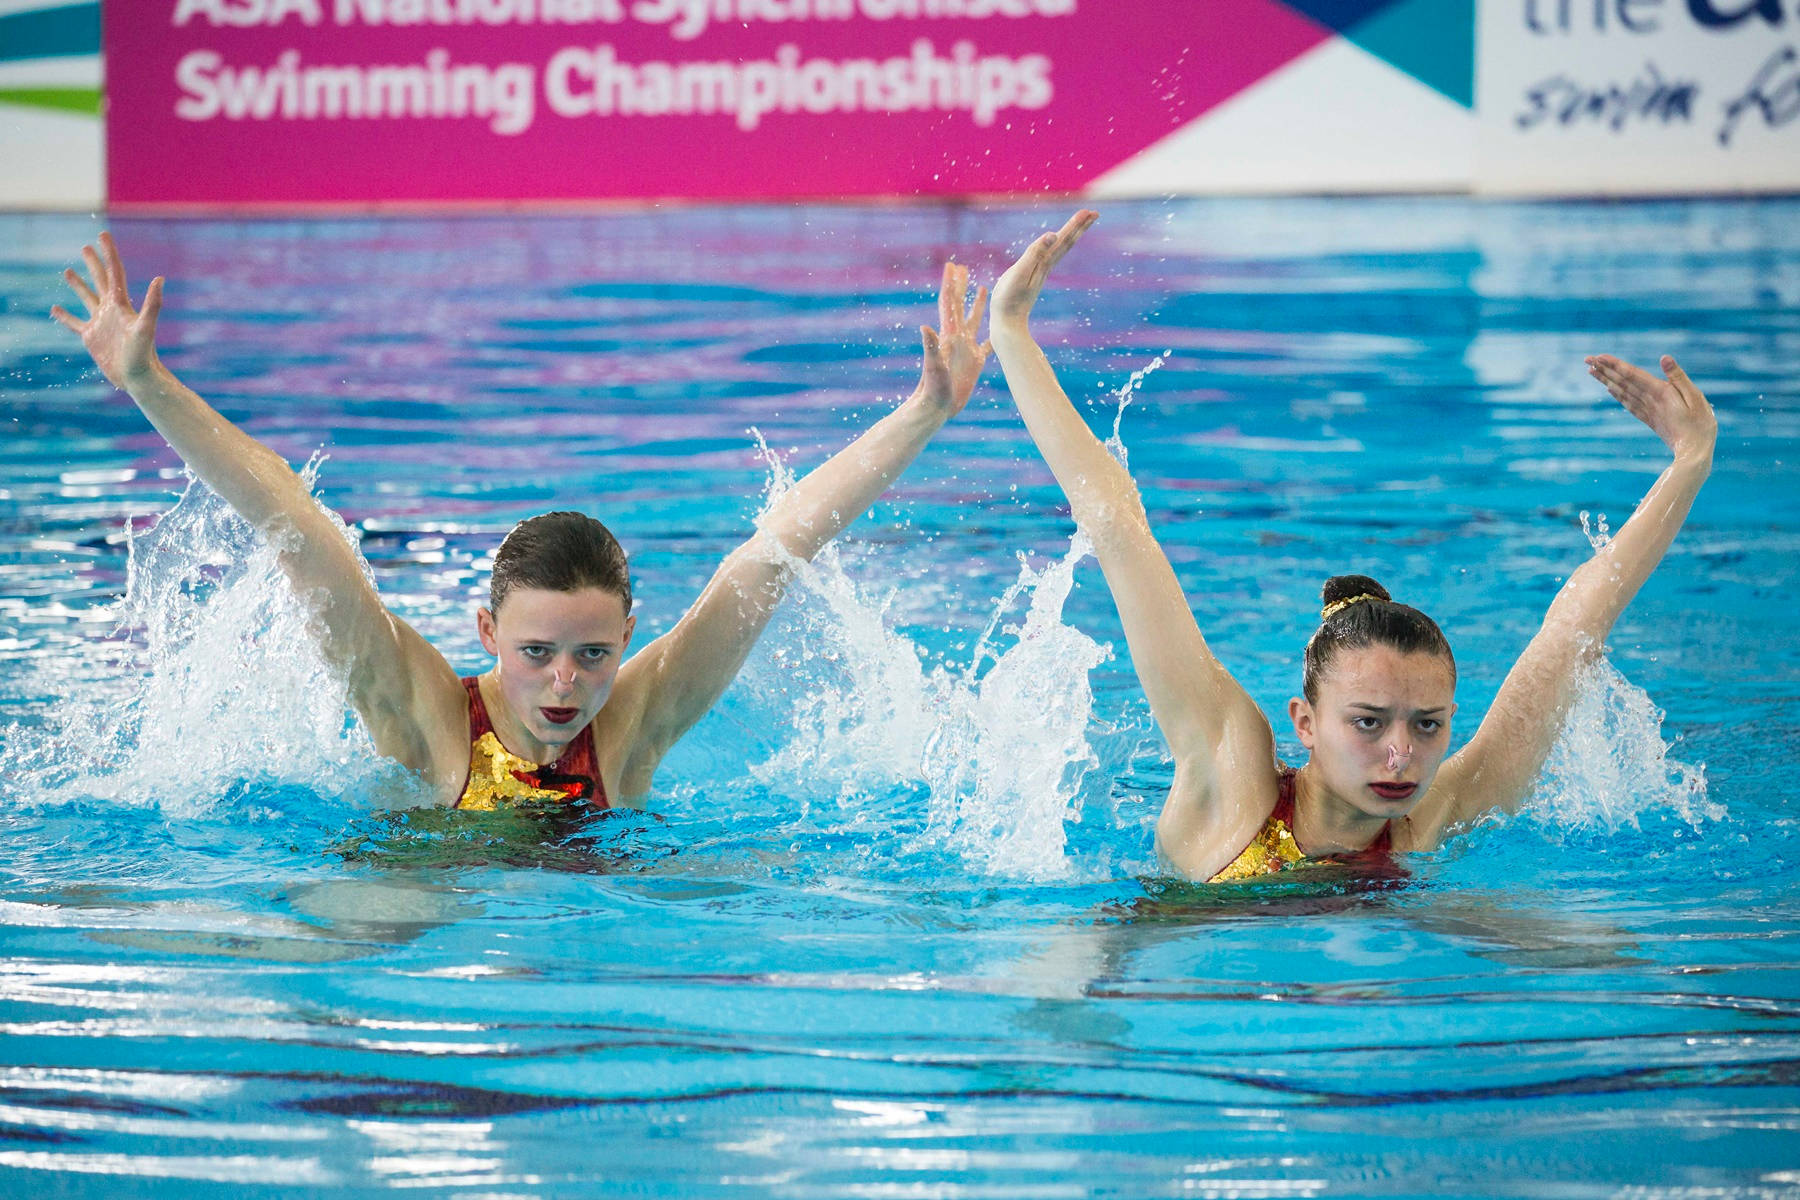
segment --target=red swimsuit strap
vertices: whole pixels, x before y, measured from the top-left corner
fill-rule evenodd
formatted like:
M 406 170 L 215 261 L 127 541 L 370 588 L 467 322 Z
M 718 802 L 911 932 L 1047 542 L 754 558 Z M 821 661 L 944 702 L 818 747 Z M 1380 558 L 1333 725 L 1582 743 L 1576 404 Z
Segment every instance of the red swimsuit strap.
M 469 696 L 469 727 L 471 744 L 485 734 L 492 731 L 492 726 L 479 685 L 479 677 L 466 677 L 461 680 Z
M 1297 787 L 1297 768 L 1284 768 L 1280 773 L 1278 781 L 1278 797 L 1271 816 L 1283 822 L 1292 833 L 1294 827 Z M 1351 858 L 1366 854 L 1391 854 L 1391 835 L 1392 821 L 1385 823 L 1381 830 L 1365 849 L 1343 857 Z

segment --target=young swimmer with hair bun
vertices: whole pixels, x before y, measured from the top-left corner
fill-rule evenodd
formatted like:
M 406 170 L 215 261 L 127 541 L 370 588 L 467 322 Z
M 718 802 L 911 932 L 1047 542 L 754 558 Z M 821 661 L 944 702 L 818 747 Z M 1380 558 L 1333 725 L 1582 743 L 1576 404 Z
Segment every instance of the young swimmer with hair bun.
M 383 604 L 341 530 L 282 459 L 223 418 L 162 365 L 154 345 L 164 280 L 152 280 L 140 309 L 132 304 L 116 244 L 103 232 L 98 247 L 82 248 L 90 278 L 64 273 L 87 318 L 54 308 L 54 317 L 79 336 L 105 377 L 128 394 L 193 472 L 279 549 L 279 563 L 297 595 L 314 605 L 323 657 L 347 677 L 350 699 L 379 752 L 411 770 L 438 804 L 470 809 L 577 803 L 599 809 L 641 797 L 666 751 L 724 693 L 782 598 L 796 559 L 809 559 L 881 495 L 971 394 L 989 349 L 975 339 L 986 297 L 982 288 L 966 310 L 967 269 L 946 263 L 939 298 L 940 330 L 922 328 L 924 366 L 914 394 L 856 440 L 789 489 L 762 517 L 756 534 L 726 558 L 680 622 L 626 660 L 635 627 L 625 552 L 600 522 L 580 513 L 546 513 L 517 525 L 496 551 L 489 605 L 476 613 L 480 640 L 497 662 L 484 674 L 460 680 L 441 653 Z
M 1296 770 L 1277 760 L 1271 722 L 1208 648 L 1129 475 L 1087 428 L 1028 330 L 1029 315 L 1052 269 L 1098 217 L 1082 210 L 1057 233 L 1042 236 L 1005 272 L 992 293 L 990 340 L 1028 430 L 1069 500 L 1075 520 L 1092 542 L 1116 605 L 1150 709 L 1176 760 L 1174 779 L 1157 824 L 1158 853 L 1173 870 L 1192 880 L 1222 882 L 1249 878 L 1305 861 L 1433 849 L 1458 827 L 1491 810 L 1514 811 L 1523 803 L 1557 737 L 1582 666 L 1598 655 L 1615 620 L 1664 556 L 1710 471 L 1717 430 L 1712 407 L 1672 358 L 1661 359 L 1664 379 L 1606 354 L 1586 359 L 1591 374 L 1668 445 L 1673 458 L 1621 530 L 1568 578 L 1468 745 L 1448 757 L 1457 673 L 1448 643 L 1434 622 L 1363 575 L 1336 576 L 1325 583 L 1320 625 L 1305 649 L 1302 696 L 1289 700 L 1289 717 L 1310 758 Z

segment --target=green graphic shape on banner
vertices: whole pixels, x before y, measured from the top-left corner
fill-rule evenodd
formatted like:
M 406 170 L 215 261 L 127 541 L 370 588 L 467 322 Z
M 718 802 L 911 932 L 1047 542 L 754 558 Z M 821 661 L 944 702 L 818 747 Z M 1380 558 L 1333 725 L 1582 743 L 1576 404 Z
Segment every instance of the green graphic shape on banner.
M 101 105 L 101 94 L 97 88 L 10 88 L 0 87 L 0 104 L 4 104 L 98 116 Z

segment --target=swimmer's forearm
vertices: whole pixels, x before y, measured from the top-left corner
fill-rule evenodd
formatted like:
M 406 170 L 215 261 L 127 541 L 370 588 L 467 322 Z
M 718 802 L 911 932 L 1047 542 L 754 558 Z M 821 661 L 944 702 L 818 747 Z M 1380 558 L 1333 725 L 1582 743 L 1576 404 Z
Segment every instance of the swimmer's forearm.
M 1712 467 L 1712 446 L 1710 442 L 1677 456 L 1654 483 L 1627 522 L 1609 542 L 1571 576 L 1554 602 L 1545 623 L 1546 629 L 1558 626 L 1581 641 L 1581 653 L 1596 654 L 1615 622 L 1664 557 L 1684 523 Z
M 220 495 L 235 511 L 260 530 L 283 518 L 291 520 L 317 510 L 303 481 L 280 456 L 230 423 L 157 360 L 123 378 L 124 389 L 195 475 Z
M 759 521 L 763 535 L 775 537 L 787 553 L 809 561 L 839 532 L 869 508 L 904 471 L 949 418 L 952 410 L 920 390 L 914 394 L 839 453 L 798 481 Z
M 1082 420 L 1059 383 L 1048 359 L 1022 322 L 995 322 L 989 331 L 993 347 L 1026 428 L 1070 502 L 1077 523 L 1093 537 L 1103 522 L 1142 511 L 1129 475 Z

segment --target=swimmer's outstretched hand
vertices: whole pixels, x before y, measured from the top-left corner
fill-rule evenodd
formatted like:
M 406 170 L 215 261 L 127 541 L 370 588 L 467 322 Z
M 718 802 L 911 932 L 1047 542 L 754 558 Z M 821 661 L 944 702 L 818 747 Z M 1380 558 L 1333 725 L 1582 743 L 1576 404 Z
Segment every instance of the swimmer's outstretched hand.
M 1056 233 L 1047 233 L 1036 239 L 996 283 L 993 294 L 993 317 L 995 322 L 1022 325 L 1026 322 L 1051 270 L 1074 246 L 1100 214 L 1092 210 L 1080 210 Z
M 986 288 L 978 287 L 968 308 L 963 307 L 969 281 L 968 268 L 949 261 L 944 266 L 939 296 L 940 330 L 921 325 L 923 364 L 918 394 L 946 411 L 946 417 L 960 413 L 971 395 L 990 350 L 989 343 L 976 341 L 988 298 Z
M 1716 440 L 1717 424 L 1712 406 L 1671 355 L 1663 355 L 1659 363 L 1666 378 L 1660 379 L 1650 372 L 1610 355 L 1595 355 L 1585 360 L 1589 370 L 1627 410 L 1651 428 L 1669 447 L 1677 458 L 1711 457 Z
M 164 282 L 162 276 L 151 280 L 141 310 L 134 307 L 129 296 L 125 271 L 111 233 L 101 232 L 98 249 L 85 245 L 81 253 L 90 273 L 91 285 L 72 269 L 66 269 L 63 276 L 89 314 L 84 322 L 59 306 L 52 307 L 51 316 L 82 338 L 84 345 L 106 378 L 120 389 L 129 390 L 132 383 L 147 380 L 160 364 L 155 349 L 155 329 L 161 306 Z

